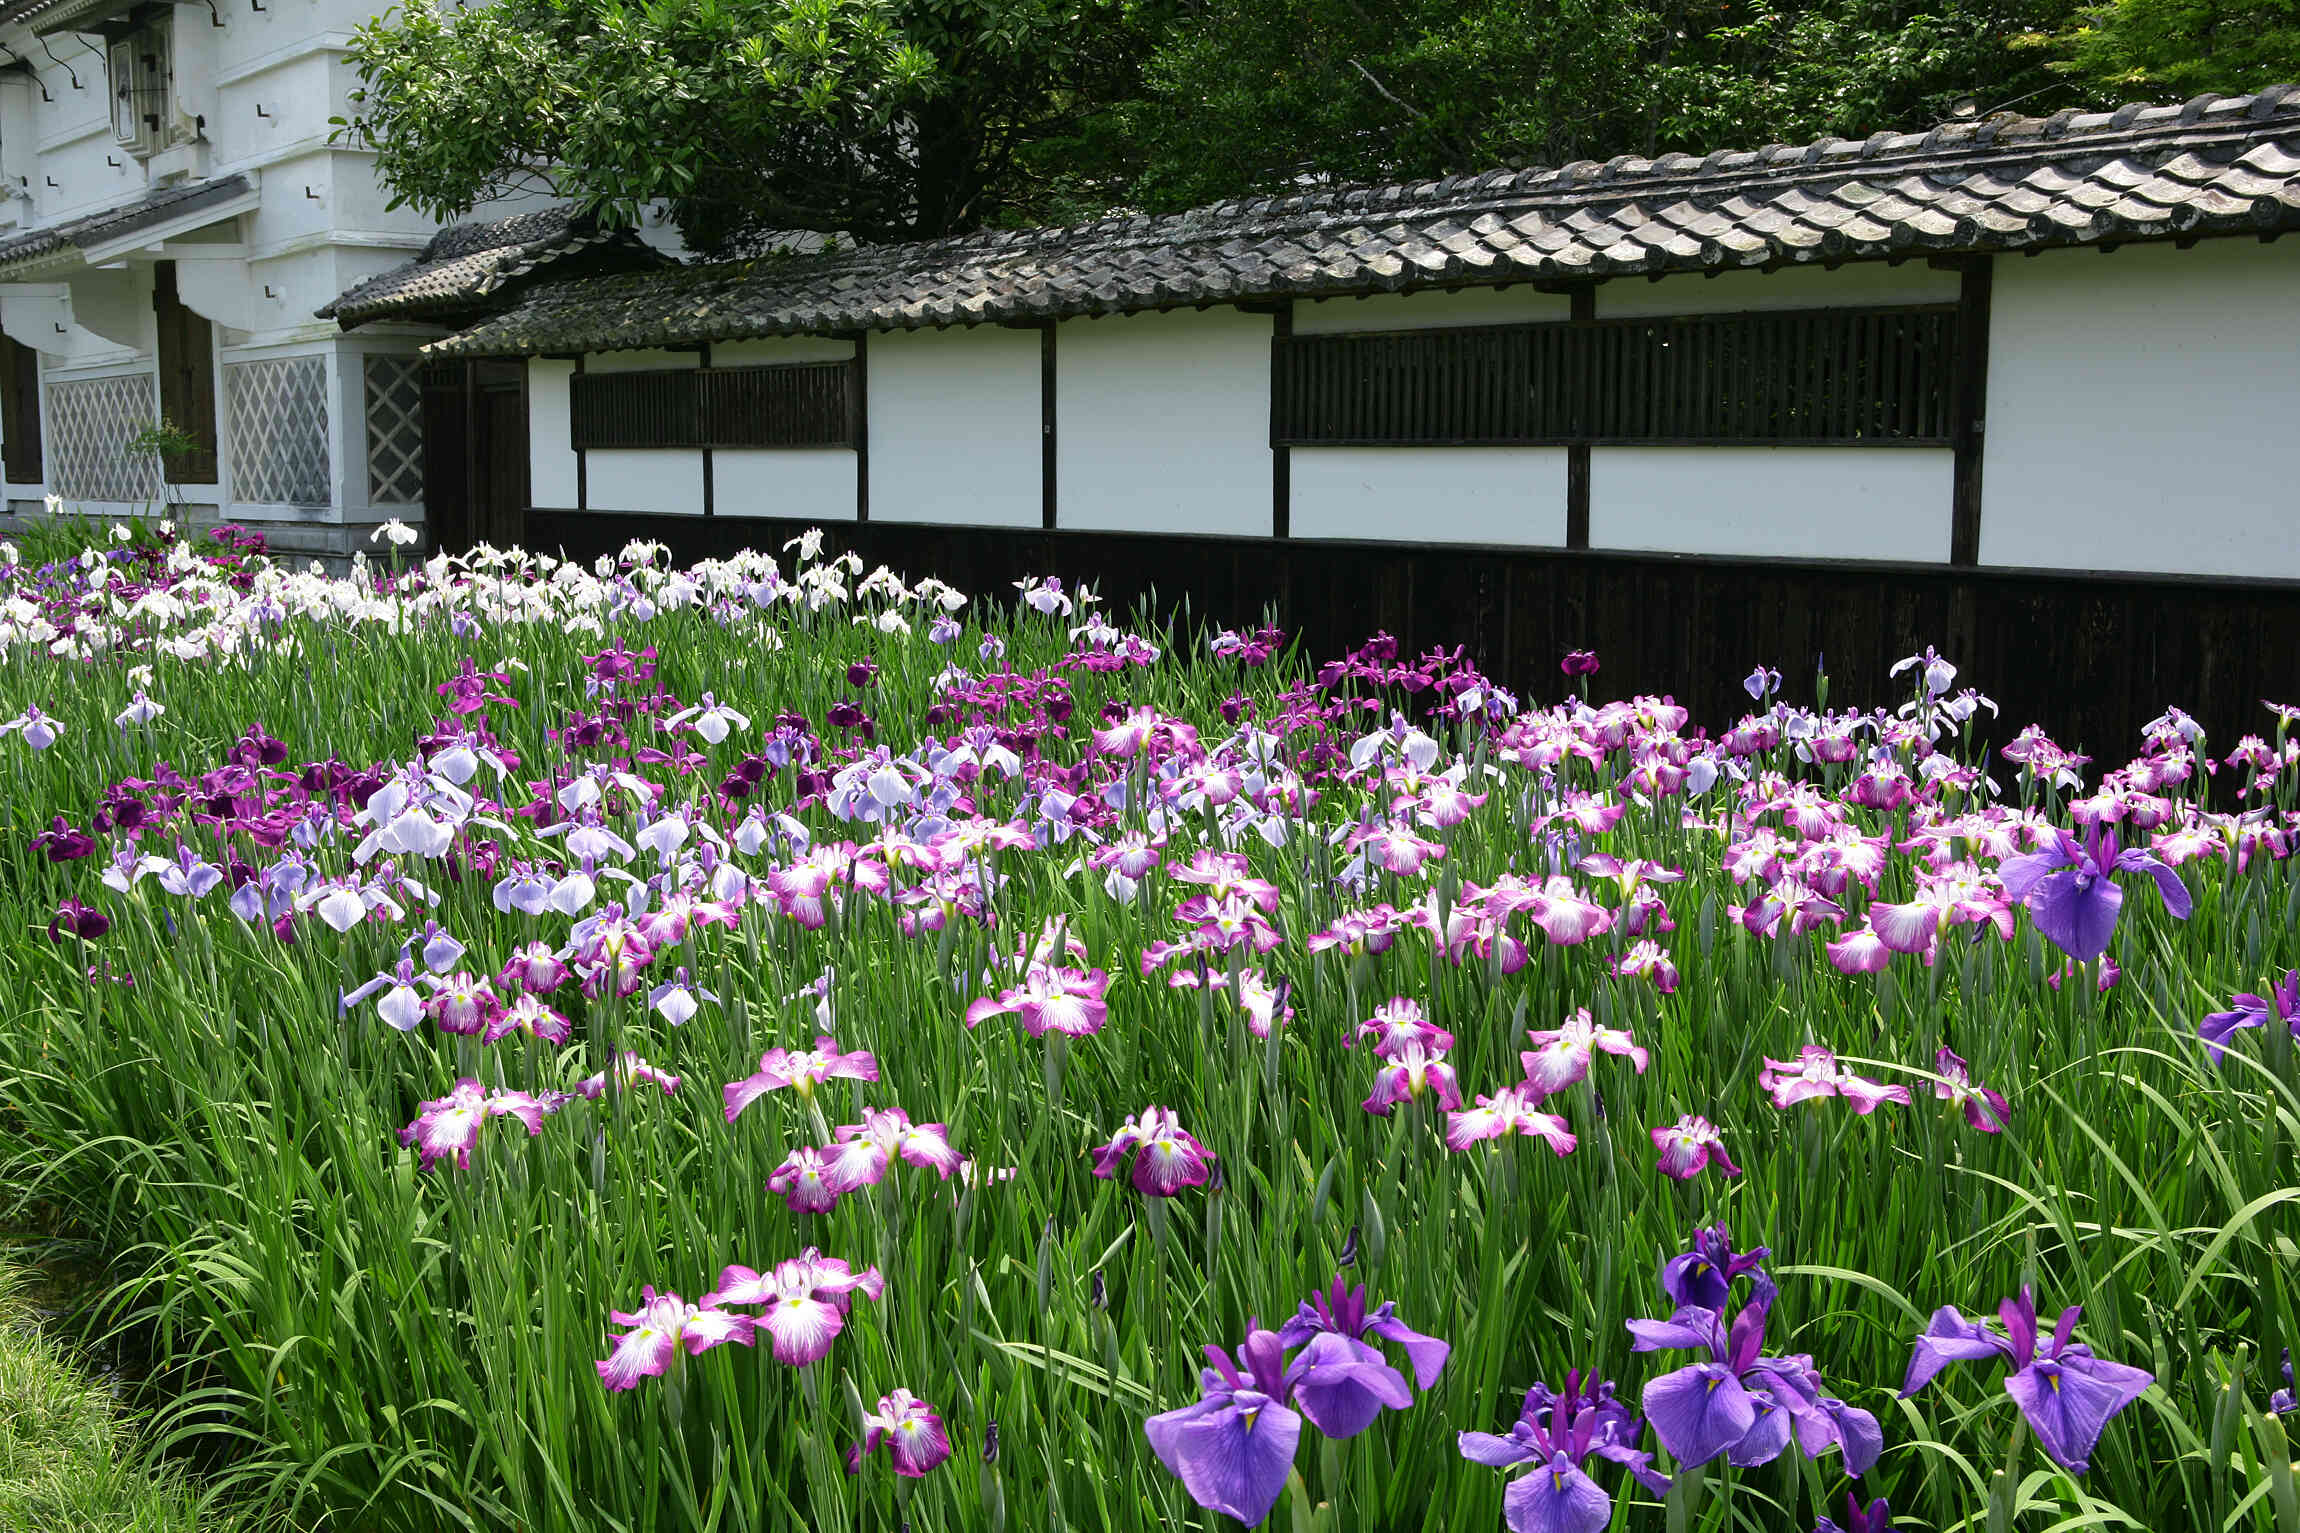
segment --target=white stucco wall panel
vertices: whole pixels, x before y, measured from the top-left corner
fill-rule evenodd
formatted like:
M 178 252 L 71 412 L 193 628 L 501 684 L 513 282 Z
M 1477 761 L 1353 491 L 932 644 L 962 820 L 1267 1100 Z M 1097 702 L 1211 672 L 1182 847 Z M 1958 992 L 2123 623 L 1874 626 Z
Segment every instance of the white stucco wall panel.
M 1595 316 L 1601 319 L 1651 315 L 1748 312 L 1783 309 L 1954 303 L 1959 296 L 1960 274 L 1935 269 L 1918 259 L 1895 266 L 1875 261 L 1852 263 L 1832 269 L 1816 266 L 1791 266 L 1768 272 L 1746 269 L 1726 270 L 1713 277 L 1697 274 L 1674 275 L 1655 282 L 1644 280 L 1607 282 L 1596 289 Z
M 868 348 L 872 518 L 887 521 L 1036 528 L 1042 524 L 1042 338 L 1037 331 L 982 326 L 938 331 L 874 334 Z
M 2292 446 L 2296 357 L 2300 359 L 2300 241 L 2206 240 L 2186 252 L 2167 245 L 2132 245 L 2105 257 L 2089 249 L 1995 263 L 1980 557 L 1984 564 L 2300 579 L 2300 520 Z
M 1947 449 L 1823 448 L 1596 448 L 1591 453 L 1591 544 L 1594 548 L 1790 558 L 1944 561 L 1949 557 L 1953 456 Z
M 814 521 L 854 521 L 857 513 L 857 458 L 851 450 L 841 449 L 716 450 L 712 453 L 715 515 L 801 518 Z M 874 521 L 878 515 L 876 503 L 877 466 L 873 463 Z
M 598 512 L 625 512 L 700 516 L 703 508 L 702 454 L 698 451 L 659 449 L 595 449 L 585 452 L 587 509 Z
M 1562 295 L 1541 293 L 1522 285 L 1504 288 L 1473 288 L 1416 294 L 1382 294 L 1361 298 L 1338 298 L 1295 304 L 1293 320 L 1296 335 L 1564 321 L 1570 315 L 1570 300 Z
M 1295 538 L 1394 540 L 1531 546 L 1564 546 L 1567 451 L 1555 448 L 1296 448 L 1290 452 L 1291 532 Z
M 1057 332 L 1058 526 L 1082 529 L 1265 536 L 1272 532 L 1272 456 L 1268 443 L 1271 317 L 1222 308 L 1064 322 Z
M 530 477 L 530 495 L 533 505 L 546 508 L 572 509 L 578 505 L 578 459 L 570 444 L 569 391 L 574 364 L 561 360 L 531 359 L 527 364 Z

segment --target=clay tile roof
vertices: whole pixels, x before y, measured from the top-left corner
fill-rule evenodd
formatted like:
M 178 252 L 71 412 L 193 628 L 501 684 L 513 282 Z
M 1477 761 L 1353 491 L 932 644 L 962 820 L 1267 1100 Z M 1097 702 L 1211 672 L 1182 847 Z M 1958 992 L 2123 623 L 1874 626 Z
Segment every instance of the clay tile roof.
M 235 174 L 218 179 L 167 187 L 120 206 L 77 217 L 0 240 L 0 275 L 21 276 L 66 256 L 77 264 L 79 252 L 214 208 L 223 208 L 249 195 L 253 188 L 246 176 Z
M 602 230 L 564 208 L 549 208 L 492 221 L 459 223 L 439 231 L 412 259 L 355 285 L 316 311 L 319 318 L 335 318 L 344 329 L 381 319 L 469 318 L 505 287 L 581 256 L 585 267 L 594 271 L 624 271 L 670 265 L 628 229 Z
M 1116 218 L 1068 228 L 1014 231 L 533 285 L 502 313 L 429 349 L 441 355 L 518 355 L 676 345 L 712 338 L 908 328 L 954 322 L 1029 322 L 1213 302 L 1252 302 L 1527 280 L 1571 282 L 1635 274 L 1875 259 L 2300 229 L 2300 87 L 2277 86 L 2248 96 L 2203 97 L 2183 105 L 2025 118 L 2008 114 L 1916 132 L 1694 157 L 1678 154 L 1243 200 L 1161 217 Z

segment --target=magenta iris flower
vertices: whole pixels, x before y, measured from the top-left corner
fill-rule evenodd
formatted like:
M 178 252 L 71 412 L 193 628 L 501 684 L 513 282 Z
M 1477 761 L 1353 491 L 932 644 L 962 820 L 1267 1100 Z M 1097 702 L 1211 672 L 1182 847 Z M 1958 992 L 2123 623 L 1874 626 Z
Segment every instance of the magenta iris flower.
M 2073 958 L 2086 963 L 2106 952 L 2125 896 L 2111 875 L 2120 872 L 2145 872 L 2153 879 L 2167 912 L 2184 921 L 2191 911 L 2191 898 L 2178 873 L 2145 848 L 2120 849 L 2114 829 L 2104 822 L 2089 826 L 2081 839 L 2061 830 L 2054 848 L 2005 859 L 1999 870 L 2008 897 L 2026 905 L 2038 930 Z
M 1093 1175 L 1108 1180 L 1129 1169 L 1133 1186 L 1147 1196 L 1174 1197 L 1186 1188 L 1202 1185 L 1210 1179 L 1215 1157 L 1181 1125 L 1177 1114 L 1167 1108 L 1152 1105 L 1124 1123 L 1106 1144 L 1093 1148 Z
M 658 1294 L 650 1285 L 643 1289 L 643 1303 L 638 1313 L 610 1312 L 613 1323 L 630 1328 L 614 1339 L 609 1358 L 594 1363 L 607 1390 L 618 1391 L 634 1388 L 642 1378 L 667 1374 L 682 1348 L 694 1355 L 728 1342 L 752 1345 L 753 1318 L 718 1308 L 711 1298 L 700 1305 L 686 1303 L 675 1293 Z
M 519 1091 L 484 1089 L 476 1078 L 463 1077 L 447 1095 L 420 1103 L 417 1118 L 398 1132 L 401 1144 L 418 1148 L 420 1169 L 429 1170 L 438 1158 L 451 1155 L 457 1169 L 467 1169 L 482 1128 L 489 1117 L 515 1116 L 533 1136 L 541 1133 L 543 1117 L 555 1109 L 558 1098 L 546 1098 Z
M 2082 1474 L 2105 1425 L 2154 1383 L 2154 1376 L 2145 1370 L 2100 1359 L 2071 1338 L 2082 1307 L 2065 1308 L 2050 1334 L 2039 1334 L 2033 1293 L 2024 1285 L 2017 1299 L 2001 1300 L 1998 1310 L 2004 1335 L 1946 1305 L 1937 1311 L 1915 1345 L 1901 1396 L 1905 1399 L 1919 1391 L 1951 1362 L 2001 1357 L 2014 1366 L 2003 1382 L 2048 1455 L 2071 1473 Z
M 1519 1134 L 1542 1139 L 1559 1157 L 1574 1151 L 1578 1141 L 1562 1116 L 1540 1110 L 1541 1096 L 1531 1084 L 1519 1084 L 1489 1096 L 1479 1096 L 1474 1107 L 1449 1113 L 1445 1141 L 1449 1150 L 1460 1152 L 1479 1142 Z
M 1629 1320 L 1635 1352 L 1688 1348 L 1706 1353 L 1706 1359 L 1652 1380 L 1645 1388 L 1641 1403 L 1662 1442 L 1680 1463 L 1691 1468 L 1723 1455 L 1736 1467 L 1769 1463 L 1794 1443 L 1811 1459 L 1834 1447 L 1841 1448 L 1849 1474 L 1863 1474 L 1882 1452 L 1882 1431 L 1872 1414 L 1821 1393 L 1823 1383 L 1806 1355 L 1764 1356 L 1765 1324 L 1777 1290 L 1761 1269 L 1752 1269 L 1755 1292 L 1728 1321 L 1720 1311 L 1682 1303 L 1668 1320 Z
M 884 1280 L 875 1265 L 855 1274 L 844 1260 L 822 1256 L 818 1249 L 809 1246 L 799 1257 L 780 1262 L 766 1275 L 740 1265 L 728 1265 L 721 1274 L 717 1291 L 704 1299 L 704 1305 L 758 1305 L 764 1308 L 755 1325 L 770 1334 L 774 1358 L 789 1366 L 805 1366 L 826 1357 L 836 1336 L 842 1331 L 855 1293 L 875 1301 L 883 1294 Z
M 945 1127 L 940 1123 L 913 1124 L 902 1108 L 864 1109 L 861 1123 L 839 1126 L 834 1132 L 837 1143 L 829 1149 L 830 1161 L 824 1183 L 839 1196 L 882 1181 L 892 1160 L 897 1157 L 917 1167 L 933 1170 L 945 1180 L 957 1171 L 962 1159 L 947 1139 Z
M 1384 1406 L 1398 1404 L 1393 1381 L 1403 1382 L 1378 1349 L 1366 1342 L 1369 1336 L 1401 1345 L 1413 1369 L 1415 1384 L 1424 1392 L 1435 1385 L 1451 1352 L 1449 1342 L 1414 1331 L 1395 1316 L 1393 1301 L 1368 1310 L 1364 1285 L 1348 1289 L 1338 1274 L 1328 1290 L 1312 1295 L 1277 1332 L 1281 1346 L 1302 1347 L 1321 1337 L 1334 1337 L 1345 1345 L 1328 1349 L 1329 1355 L 1353 1357 L 1362 1367 L 1354 1371 L 1342 1369 L 1313 1370 L 1296 1387 L 1296 1404 L 1314 1424 L 1329 1437 L 1348 1438 L 1368 1427 Z
M 827 1079 L 842 1078 L 875 1083 L 880 1077 L 877 1062 L 868 1051 L 841 1052 L 834 1038 L 818 1034 L 813 1050 L 770 1049 L 761 1056 L 759 1070 L 749 1077 L 723 1087 L 726 1120 L 732 1122 L 752 1102 L 771 1091 L 787 1088 L 794 1090 L 802 1100 L 810 1099 L 818 1086 Z
M 1416 1041 L 1390 1047 L 1377 1071 L 1372 1091 L 1362 1104 L 1367 1112 L 1387 1117 L 1398 1103 L 1417 1100 L 1426 1095 L 1432 1097 L 1440 1109 L 1451 1111 L 1460 1108 L 1461 1099 L 1455 1070 L 1440 1051 L 1431 1051 Z
M 1100 1030 L 1107 1018 L 1106 990 L 1109 981 L 1104 971 L 1032 964 L 1020 986 L 1003 990 L 994 998 L 978 998 L 966 1009 L 964 1021 L 971 1028 L 996 1015 L 1016 1015 L 1027 1033 L 1034 1038 L 1053 1032 L 1075 1037 L 1092 1035 Z
M 2199 1025 L 2198 1034 L 2215 1066 L 2222 1062 L 2228 1042 L 2238 1030 L 2267 1027 L 2272 1019 L 2296 1038 L 2300 1038 L 2300 970 L 2292 970 L 2265 996 L 2242 992 L 2231 997 L 2230 1010 L 2208 1014 Z
M 1759 1077 L 1759 1087 L 1768 1093 L 1776 1107 L 1785 1111 L 1801 1102 L 1840 1096 L 1850 1103 L 1857 1115 L 1867 1116 L 1886 1103 L 1909 1104 L 1911 1092 L 1904 1086 L 1889 1086 L 1843 1070 L 1832 1050 L 1816 1045 L 1806 1045 L 1796 1061 L 1778 1061 L 1767 1057 Z
M 1594 1052 L 1600 1051 L 1630 1059 L 1636 1073 L 1643 1074 L 1649 1063 L 1648 1051 L 1636 1044 L 1629 1030 L 1599 1026 L 1586 1008 L 1576 1010 L 1558 1029 L 1528 1031 L 1536 1049 L 1520 1053 L 1527 1080 L 1541 1096 L 1553 1095 L 1587 1077 Z
M 1713 1163 L 1725 1177 L 1738 1177 L 1742 1171 L 1727 1155 L 1718 1129 L 1705 1118 L 1695 1115 L 1683 1115 L 1675 1124 L 1651 1128 L 1650 1137 L 1659 1153 L 1658 1170 L 1680 1181 L 1690 1180 Z
M 502 1008 L 486 1028 L 482 1041 L 493 1043 L 516 1032 L 556 1045 L 565 1045 L 573 1031 L 570 1019 L 544 1003 L 535 994 L 521 994 L 511 1005 Z
M 840 1195 L 830 1180 L 831 1158 L 819 1149 L 803 1145 L 793 1150 L 768 1178 L 765 1190 L 784 1199 L 791 1212 L 827 1212 L 834 1208 Z
M 1651 1455 L 1637 1448 L 1644 1422 L 1615 1398 L 1613 1384 L 1569 1372 L 1567 1390 L 1558 1393 L 1538 1382 L 1526 1392 L 1519 1418 L 1506 1436 L 1466 1431 L 1457 1434 L 1462 1457 L 1490 1468 L 1536 1465 L 1535 1472 L 1513 1479 L 1503 1496 L 1504 1523 L 1515 1533 L 1599 1533 L 1611 1523 L 1615 1509 L 1612 1498 L 1582 1467 L 1592 1456 L 1622 1465 L 1655 1495 L 1666 1495 L 1671 1481 L 1651 1468 Z
M 636 1052 L 624 1050 L 614 1071 L 619 1088 L 628 1091 L 643 1083 L 657 1085 L 666 1096 L 676 1091 L 681 1078 L 652 1065 Z M 610 1072 L 604 1070 L 580 1081 L 575 1089 L 578 1095 L 590 1100 L 598 1100 L 605 1096 Z
M 2000 1133 L 2009 1121 L 2010 1113 L 2007 1099 L 1998 1092 L 1971 1079 L 1969 1064 L 1945 1045 L 1937 1054 L 1936 1073 L 1942 1078 L 1934 1083 L 1936 1097 L 1962 1109 L 1971 1127 L 1987 1133 Z
M 878 1401 L 877 1411 L 864 1414 L 862 1443 L 849 1451 L 847 1465 L 849 1474 L 859 1473 L 862 1458 L 886 1447 L 891 1464 L 900 1476 L 921 1478 L 948 1458 L 952 1450 L 943 1421 L 930 1404 L 905 1389 L 897 1389 Z

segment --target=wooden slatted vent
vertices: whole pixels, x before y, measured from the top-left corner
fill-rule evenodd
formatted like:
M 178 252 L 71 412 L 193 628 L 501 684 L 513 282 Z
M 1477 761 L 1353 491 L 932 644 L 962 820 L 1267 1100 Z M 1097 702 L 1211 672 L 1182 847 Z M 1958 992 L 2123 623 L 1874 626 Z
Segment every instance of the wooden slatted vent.
M 1953 305 L 1872 309 L 1792 311 L 1283 338 L 1275 343 L 1272 430 L 1275 445 L 1769 444 L 1945 446 L 1950 440 L 1956 358 Z
M 577 374 L 571 381 L 572 446 L 579 448 L 805 448 L 857 446 L 860 431 L 852 361 L 758 367 Z

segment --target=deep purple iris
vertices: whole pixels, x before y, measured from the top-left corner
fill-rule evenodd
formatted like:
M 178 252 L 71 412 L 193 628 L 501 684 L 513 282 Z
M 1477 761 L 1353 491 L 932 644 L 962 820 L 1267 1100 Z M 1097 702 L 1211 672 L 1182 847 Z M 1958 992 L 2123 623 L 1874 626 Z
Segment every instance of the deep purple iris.
M 1890 1506 L 1884 1498 L 1879 1498 L 1864 1508 L 1855 1494 L 1848 1491 L 1846 1498 L 1846 1521 L 1842 1524 L 1823 1516 L 1813 1533 L 1892 1533 L 1892 1516 Z
M 2082 839 L 2060 830 L 2056 847 L 2005 859 L 1998 870 L 2009 898 L 2027 905 L 2036 928 L 2071 957 L 2088 963 L 2106 951 L 2125 896 L 2111 875 L 2120 872 L 2146 872 L 2154 881 L 2167 911 L 2184 921 L 2191 911 L 2191 898 L 2178 873 L 2144 848 L 2120 849 L 2115 832 L 2102 822 L 2088 828 Z
M 2300 1038 L 2300 970 L 2292 970 L 2265 996 L 2242 992 L 2231 997 L 2231 1009 L 2206 1015 L 2197 1031 L 2215 1065 L 2221 1063 L 2229 1041 L 2237 1030 L 2266 1027 L 2272 1018 L 2296 1038 Z
M 1651 1468 L 1651 1455 L 1637 1448 L 1644 1423 L 1614 1396 L 1614 1385 L 1569 1372 L 1566 1391 L 1559 1393 L 1538 1382 L 1526 1393 L 1519 1419 L 1506 1436 L 1467 1431 L 1457 1434 L 1462 1457 L 1493 1468 L 1532 1464 L 1534 1471 L 1513 1481 L 1503 1495 L 1504 1521 L 1514 1533 L 1598 1533 L 1612 1522 L 1613 1499 L 1582 1467 L 1592 1456 L 1622 1465 L 1655 1495 L 1666 1495 L 1670 1481 Z
M 2095 1358 L 2087 1347 L 2071 1340 L 2081 1307 L 2064 1309 L 2051 1333 L 2040 1337 L 2033 1294 L 2024 1285 L 2017 1299 L 2001 1300 L 1998 1313 L 2006 1334 L 2000 1335 L 1948 1305 L 1938 1309 L 1916 1342 L 1901 1395 L 1905 1399 L 1918 1391 L 1951 1362 L 2002 1357 L 2014 1365 L 2003 1382 L 2049 1457 L 2072 1473 L 2084 1473 L 2090 1454 L 2108 1422 L 2155 1382 L 2148 1371 Z

